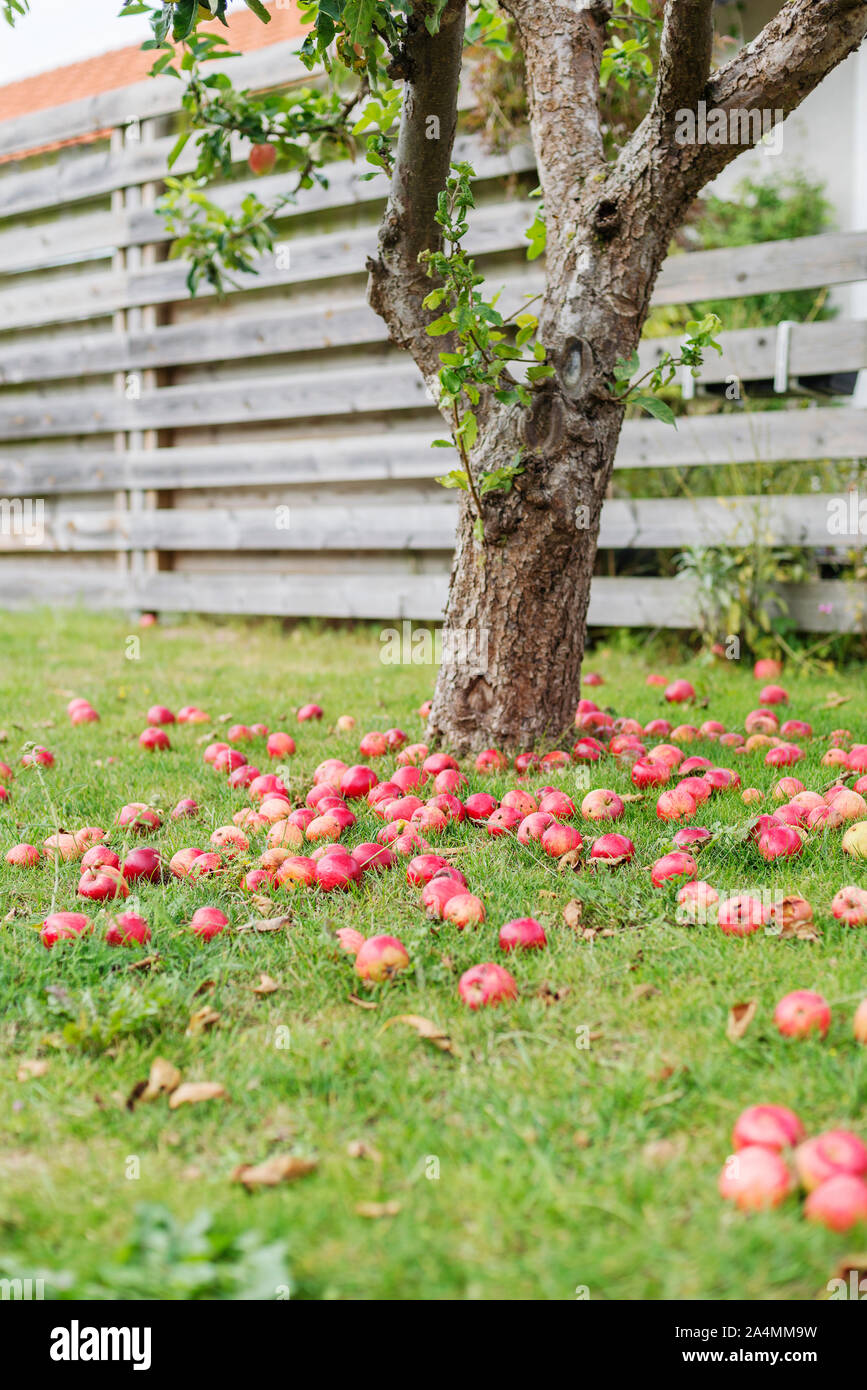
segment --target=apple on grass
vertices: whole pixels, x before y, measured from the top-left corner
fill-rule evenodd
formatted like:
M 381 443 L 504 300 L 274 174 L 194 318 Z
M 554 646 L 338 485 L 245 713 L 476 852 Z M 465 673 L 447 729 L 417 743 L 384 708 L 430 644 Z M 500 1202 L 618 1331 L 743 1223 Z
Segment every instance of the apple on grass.
M 545 853 L 554 858 L 559 858 L 568 853 L 579 850 L 583 847 L 583 837 L 574 827 L 556 823 L 547 827 L 541 838 L 541 846 Z
M 132 946 L 144 944 L 150 940 L 151 934 L 149 926 L 145 918 L 136 913 L 126 912 L 110 918 L 108 924 L 105 937 L 106 943 L 110 945 L 125 945 Z
M 845 1130 L 834 1130 L 824 1132 L 805 1140 L 795 1152 L 795 1164 L 800 1179 L 806 1191 L 811 1192 L 830 1179 L 843 1175 L 861 1178 L 867 1177 L 867 1145 L 853 1132 Z
M 858 926 L 867 924 L 867 891 L 855 885 L 849 885 L 838 890 L 831 903 L 831 910 L 834 917 L 849 926 Z
M 617 793 L 607 788 L 601 788 L 589 792 L 581 802 L 581 812 L 582 816 L 594 822 L 611 821 L 616 821 L 623 817 L 625 810 L 625 804 Z
M 355 960 L 355 970 L 360 979 L 368 983 L 379 983 L 393 979 L 396 975 L 409 966 L 410 960 L 405 947 L 397 938 L 389 935 L 377 935 L 366 940 L 358 950 Z
M 547 939 L 543 926 L 535 919 L 529 917 L 510 920 L 501 927 L 498 940 L 500 949 L 507 953 L 517 949 L 541 949 L 547 945 Z
M 786 1107 L 774 1104 L 760 1104 L 749 1107 L 743 1111 L 734 1125 L 733 1144 L 736 1151 L 752 1145 L 779 1152 L 800 1143 L 805 1135 L 803 1124 L 795 1113 Z
M 149 726 L 139 736 L 139 746 L 148 752 L 164 751 L 170 749 L 170 742 L 167 735 L 161 727 Z
M 104 901 L 118 897 L 126 897 L 130 894 L 127 884 L 120 870 L 109 865 L 102 864 L 84 871 L 80 878 L 77 891 L 79 896 L 96 901 Z
M 592 845 L 590 853 L 591 860 L 597 863 L 607 863 L 613 866 L 629 861 L 635 856 L 635 847 L 632 841 L 626 836 L 615 833 L 609 833 L 597 838 Z
M 281 887 L 294 889 L 298 886 L 312 886 L 316 881 L 317 863 L 310 858 L 303 856 L 294 856 L 290 855 L 281 862 L 276 871 L 275 882 Z
M 774 1020 L 781 1034 L 791 1037 L 803 1038 L 815 1031 L 822 1037 L 826 1037 L 831 1021 L 831 1013 L 829 1005 L 823 996 L 811 990 L 798 990 L 789 993 L 780 1000 L 774 1012 Z
M 517 983 L 508 971 L 494 963 L 482 963 L 470 968 L 461 975 L 458 985 L 458 995 L 467 1006 L 474 1011 L 483 1006 L 494 1006 L 504 1000 L 515 999 L 518 992 Z
M 867 1183 L 860 1177 L 840 1174 L 827 1180 L 809 1194 L 804 1207 L 804 1214 L 807 1220 L 821 1224 L 833 1231 L 843 1233 L 860 1223 L 867 1224 Z
M 792 1189 L 793 1183 L 790 1171 L 778 1152 L 770 1148 L 754 1145 L 747 1145 L 728 1158 L 720 1176 L 718 1185 L 721 1197 L 734 1202 L 742 1211 L 756 1211 L 780 1205 Z
M 446 905 L 450 899 L 465 892 L 465 885 L 450 877 L 434 877 L 427 882 L 423 888 L 420 899 L 420 903 L 429 917 L 441 919 Z
M 853 1030 L 856 1040 L 860 1043 L 867 1044 L 867 997 L 858 1006 L 855 1013 L 853 1021 Z
M 651 879 L 654 886 L 660 887 L 666 882 L 683 878 L 694 879 L 698 872 L 698 867 L 694 858 L 689 854 L 683 851 L 676 851 L 658 859 L 652 866 Z
M 228 924 L 229 919 L 221 910 L 214 906 L 204 906 L 197 909 L 191 918 L 190 925 L 192 932 L 203 940 L 209 940 L 223 931 Z
M 474 926 L 483 923 L 486 918 L 486 912 L 482 900 L 472 893 L 462 890 L 461 892 L 449 897 L 443 908 L 443 920 L 448 921 L 462 930 L 467 926 Z
M 45 918 L 40 931 L 41 940 L 46 948 L 52 948 L 58 941 L 74 939 L 90 933 L 93 929 L 93 924 L 84 914 L 63 911 L 50 914 Z
M 752 934 L 768 923 L 771 910 L 761 901 L 747 894 L 737 894 L 719 903 L 717 915 L 718 924 L 724 934 L 743 937 Z
M 33 867 L 39 863 L 42 857 L 39 848 L 24 842 L 11 847 L 6 853 L 5 860 L 8 864 L 18 867 Z
M 106 846 L 101 844 L 93 846 L 85 852 L 81 860 L 81 870 L 91 869 L 103 865 L 120 870 L 121 866 L 120 860 L 117 854 Z
M 677 896 L 679 920 L 700 924 L 705 924 L 714 916 L 719 897 L 718 891 L 705 881 L 693 879 L 680 887 Z

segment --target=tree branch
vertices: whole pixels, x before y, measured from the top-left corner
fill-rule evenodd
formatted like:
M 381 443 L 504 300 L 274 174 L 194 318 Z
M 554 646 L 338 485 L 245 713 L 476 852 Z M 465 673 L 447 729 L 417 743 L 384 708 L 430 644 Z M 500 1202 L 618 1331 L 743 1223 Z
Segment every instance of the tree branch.
M 447 0 L 436 35 L 429 34 L 423 23 L 424 5 L 416 5 L 410 24 L 403 60 L 405 87 L 390 196 L 380 228 L 377 258 L 368 260 L 368 303 L 385 321 L 393 341 L 411 353 L 429 385 L 433 387 L 440 367 L 438 354 L 444 347 L 443 339 L 429 338 L 424 329 L 432 317 L 422 307 L 422 300 L 433 287 L 418 259 L 420 251 L 440 249 L 443 234 L 435 219 L 438 195 L 444 189 L 449 172 L 457 121 L 457 100 L 461 69 L 466 0 Z
M 680 109 L 693 107 L 702 95 L 710 76 L 714 30 L 713 17 L 714 0 L 668 0 L 665 11 L 654 105 L 658 112 L 669 119 Z
M 607 23 L 612 13 L 612 0 L 570 0 L 569 4 L 542 0 L 501 0 L 516 23 L 527 70 L 531 131 L 546 213 L 548 266 L 554 268 L 568 245 L 584 182 L 605 164 L 599 102 L 599 76 Z
M 660 112 L 652 109 L 623 152 L 619 167 L 627 170 L 641 146 L 650 146 L 655 166 L 665 174 L 669 186 L 659 191 L 665 202 L 682 212 L 706 183 L 714 178 L 749 145 L 757 143 L 757 136 L 770 131 L 800 105 L 832 69 L 857 49 L 867 33 L 867 0 L 789 0 L 758 36 L 709 79 L 705 91 L 708 111 L 724 111 L 729 135 L 720 143 L 699 140 L 676 144 L 669 124 L 663 125 Z

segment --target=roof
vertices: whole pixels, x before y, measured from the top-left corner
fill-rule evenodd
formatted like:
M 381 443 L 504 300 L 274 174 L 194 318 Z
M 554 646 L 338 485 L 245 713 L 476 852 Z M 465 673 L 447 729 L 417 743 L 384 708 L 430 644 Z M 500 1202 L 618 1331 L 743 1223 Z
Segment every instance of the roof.
M 146 78 L 154 60 L 153 52 L 144 52 L 137 44 L 104 53 L 88 59 L 53 69 L 0 87 L 0 122 L 130 85 Z M 271 23 L 263 24 L 249 9 L 230 14 L 227 38 L 236 50 L 248 52 L 299 36 L 305 30 L 295 3 L 288 6 L 284 4 L 272 9 Z M 30 155 L 106 137 L 106 132 L 95 132 L 65 141 L 57 141 L 26 153 Z M 227 34 L 224 26 L 217 23 L 200 27 Z M 12 157 L 23 158 L 23 152 Z

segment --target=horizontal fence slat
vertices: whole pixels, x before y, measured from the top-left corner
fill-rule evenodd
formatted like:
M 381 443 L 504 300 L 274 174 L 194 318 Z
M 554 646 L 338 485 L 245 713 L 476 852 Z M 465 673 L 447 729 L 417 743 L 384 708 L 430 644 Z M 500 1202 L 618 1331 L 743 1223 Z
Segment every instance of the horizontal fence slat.
M 147 550 L 206 552 L 229 551 L 451 551 L 454 541 L 459 507 L 444 496 L 424 505 L 390 502 L 314 505 L 284 500 L 269 507 L 164 508 L 147 511 L 80 510 L 65 504 L 44 509 L 44 537 L 39 548 L 50 551 Z M 822 547 L 862 545 L 865 538 L 856 518 L 853 533 L 839 528 L 852 524 L 847 511 L 841 523 L 837 518 L 846 496 L 829 494 L 745 496 L 736 498 L 608 499 L 603 505 L 599 545 L 601 549 L 680 549 L 686 541 L 695 546 L 741 545 L 758 540 L 764 545 Z M 27 551 L 33 544 L 23 535 L 0 535 L 0 551 Z
M 188 267 L 181 261 L 170 261 L 142 271 L 95 273 L 0 290 L 0 330 L 7 331 L 109 315 L 124 307 L 166 304 L 188 298 L 186 283 Z M 348 231 L 298 238 L 291 242 L 289 259 L 280 254 L 280 249 L 256 259 L 256 272 L 235 273 L 236 290 L 258 291 L 355 275 L 365 275 L 365 259 L 376 250 L 377 229 L 371 225 Z M 529 203 L 516 201 L 478 208 L 472 219 L 465 245 L 475 256 L 526 248 L 524 232 L 533 216 Z M 199 285 L 197 299 L 212 299 L 216 293 L 210 285 Z
M 165 219 L 151 208 L 134 207 L 124 211 L 60 216 L 57 220 L 31 228 L 15 223 L 0 232 L 0 274 L 11 274 L 81 257 L 87 258 L 112 247 L 170 242 Z M 274 215 L 273 221 L 281 228 L 300 216 L 381 204 L 388 194 L 387 180 L 379 174 L 370 180 L 371 167 L 361 159 L 341 161 L 322 167 L 324 182 L 304 191 L 297 203 L 285 203 Z M 163 180 L 167 172 L 167 158 L 175 141 L 155 141 L 134 150 L 135 164 L 130 167 L 128 153 L 87 156 L 90 171 L 85 184 L 78 169 L 78 193 L 85 185 L 90 197 L 102 196 L 132 181 Z M 457 137 L 453 158 L 473 162 L 478 187 L 491 180 L 534 170 L 533 149 L 520 142 L 504 152 L 489 153 L 478 135 Z M 262 177 L 249 176 L 245 176 L 228 184 L 217 184 L 209 190 L 209 199 L 222 208 L 236 214 L 248 193 L 253 193 L 267 206 L 286 192 L 286 174 L 280 173 Z M 13 200 L 20 204 L 14 211 L 21 214 L 41 206 L 62 207 L 64 192 L 50 170 L 41 170 L 39 186 L 21 184 L 16 197 L 12 179 L 0 180 L 0 213 L 11 217 Z M 173 177 L 195 168 L 196 155 L 191 141 L 171 170 Z M 237 157 L 242 156 L 242 143 L 232 146 Z M 70 185 L 75 171 L 67 175 Z M 34 181 L 35 173 L 25 177 Z
M 162 367 L 205 364 L 215 361 L 235 361 L 282 354 L 286 356 L 338 347 L 379 345 L 389 340 L 384 321 L 359 296 L 351 297 L 341 290 L 312 306 L 184 323 L 133 334 L 85 334 L 59 343 L 0 347 L 0 385 L 14 385 L 68 378 L 73 362 L 77 376 Z M 791 331 L 789 370 L 791 378 L 867 368 L 867 321 L 834 321 L 794 325 Z M 708 354 L 698 379 L 700 384 L 720 383 L 734 376 L 745 382 L 773 379 L 775 366 L 776 332 L 762 328 L 720 334 L 723 355 Z M 518 278 L 513 273 L 504 279 L 502 302 L 511 306 L 543 288 L 542 279 L 527 273 Z M 640 348 L 641 373 L 653 367 L 666 352 L 678 352 L 678 338 L 645 339 Z
M 167 447 L 116 454 L 85 448 L 47 451 L 36 448 L 0 449 L 0 496 L 48 496 L 56 493 L 97 492 L 134 487 L 160 490 L 285 485 L 311 483 L 434 478 L 445 470 L 448 453 L 430 448 L 435 429 L 384 430 L 374 435 L 336 436 L 296 440 Z M 808 461 L 815 459 L 844 460 L 867 455 L 867 411 L 830 407 L 681 418 L 677 431 L 652 421 L 630 421 L 624 425 L 615 462 L 615 469 L 705 466 L 750 462 Z
M 696 301 L 750 296 L 761 293 L 817 288 L 827 285 L 841 285 L 867 279 L 867 231 L 853 231 L 681 254 L 670 256 L 664 264 L 655 288 L 652 303 L 659 305 L 690 303 Z
M 379 575 L 373 570 L 346 576 L 263 575 L 240 570 L 230 575 L 157 573 L 137 583 L 107 571 L 25 564 L 0 559 L 0 605 L 13 609 L 42 604 L 86 604 L 103 609 L 135 608 L 216 614 L 301 617 L 313 614 L 328 618 L 441 620 L 448 589 L 448 574 Z M 695 593 L 685 580 L 642 577 L 611 578 L 598 576 L 593 581 L 588 619 L 590 627 L 611 626 L 693 628 L 696 622 Z M 867 587 L 833 580 L 781 588 L 780 595 L 798 626 L 808 632 L 863 631 L 867 609 Z

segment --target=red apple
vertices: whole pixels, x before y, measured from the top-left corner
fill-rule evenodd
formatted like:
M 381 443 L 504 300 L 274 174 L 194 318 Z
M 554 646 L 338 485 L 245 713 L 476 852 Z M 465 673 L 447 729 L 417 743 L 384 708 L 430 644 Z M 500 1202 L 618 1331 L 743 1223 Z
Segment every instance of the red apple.
M 169 708 L 163 705 L 154 705 L 147 711 L 147 722 L 149 725 L 158 726 L 171 724 L 175 722 L 175 716 Z
M 517 788 L 512 788 L 505 793 L 501 800 L 501 807 L 512 809 L 519 813 L 522 818 L 538 811 L 538 806 L 536 801 L 529 793 Z
M 856 886 L 850 885 L 840 889 L 832 900 L 831 909 L 834 917 L 849 926 L 859 926 L 867 923 L 867 891 Z
M 297 885 L 312 886 L 316 880 L 317 863 L 310 858 L 302 856 L 290 856 L 282 860 L 276 872 L 275 881 L 280 887 L 286 887 L 294 889 Z
M 688 849 L 694 846 L 705 844 L 712 839 L 711 833 L 707 828 L 699 826 L 687 826 L 680 829 L 673 836 L 673 842 L 678 849 Z
M 527 949 L 544 948 L 547 944 L 546 934 L 541 924 L 535 919 L 529 917 L 510 920 L 501 927 L 499 935 L 499 945 L 501 950 L 508 952 L 517 949 Z
M 667 789 L 661 793 L 657 801 L 656 812 L 658 818 L 668 821 L 679 820 L 692 816 L 698 807 L 695 797 L 682 785 Z
M 358 864 L 362 872 L 373 871 L 381 872 L 394 866 L 396 862 L 396 856 L 388 846 L 383 846 L 373 842 L 363 842 L 352 849 L 351 856 Z
M 799 856 L 804 846 L 802 836 L 794 826 L 782 824 L 770 828 L 760 833 L 756 842 L 759 853 L 766 861 L 771 862 L 778 858 Z
M 540 841 L 545 830 L 555 821 L 551 814 L 536 811 L 525 816 L 518 827 L 517 838 L 522 845 L 528 845 L 532 842 Z
M 728 1159 L 719 1179 L 719 1192 L 724 1199 L 733 1201 L 743 1211 L 754 1211 L 777 1206 L 785 1199 L 792 1187 L 792 1178 L 785 1163 L 778 1153 L 770 1149 L 753 1145 L 742 1148 Z
M 93 929 L 93 923 L 83 914 L 63 911 L 50 914 L 43 922 L 40 932 L 41 939 L 45 948 L 52 948 L 59 940 L 74 939 L 90 933 Z
M 191 798 L 182 798 L 173 809 L 171 813 L 171 819 L 175 820 L 187 817 L 193 818 L 198 815 L 199 809 L 197 802 Z
M 590 792 L 583 799 L 581 805 L 581 814 L 587 819 L 597 822 L 619 820 L 625 812 L 625 804 L 622 800 L 613 790 L 601 788 Z
M 85 852 L 81 860 L 81 870 L 93 869 L 101 865 L 106 865 L 118 871 L 121 867 L 120 859 L 116 853 L 103 844 L 93 846 Z
M 445 858 L 435 854 L 420 854 L 411 859 L 407 867 L 406 874 L 407 882 L 414 885 L 421 886 L 429 882 L 438 871 L 449 867 L 448 862 Z
M 123 875 L 127 882 L 134 882 L 140 880 L 152 882 L 159 881 L 161 874 L 161 859 L 158 851 L 151 847 L 143 846 L 132 849 L 125 858 L 122 869 Z
M 590 858 L 597 862 L 607 862 L 614 865 L 630 861 L 635 855 L 635 846 L 627 836 L 615 833 L 609 833 L 597 838 L 592 844 Z
M 774 1014 L 774 1020 L 781 1034 L 793 1037 L 804 1037 L 815 1030 L 823 1037 L 827 1034 L 831 1020 L 831 1013 L 829 1005 L 822 995 L 808 990 L 797 990 L 786 995 L 777 1004 Z
M 485 823 L 487 833 L 494 838 L 511 833 L 515 831 L 523 818 L 520 813 L 510 807 L 501 805 L 498 809 L 494 811 Z
M 575 850 L 580 850 L 583 845 L 583 837 L 574 827 L 556 823 L 549 826 L 544 832 L 541 838 L 541 846 L 545 853 L 556 858 Z
M 474 822 L 486 822 L 498 807 L 498 800 L 486 793 L 481 792 L 469 795 L 464 802 L 464 808 L 467 818 Z
M 268 142 L 253 144 L 248 157 L 248 165 L 252 173 L 257 176 L 268 175 L 274 167 L 277 156 L 277 149 L 272 143 Z
M 304 722 L 312 720 L 321 720 L 323 716 L 323 709 L 316 704 L 308 703 L 299 708 L 297 715 L 298 722 Z
M 860 1223 L 867 1223 L 867 1183 L 860 1177 L 840 1175 L 828 1180 L 812 1191 L 805 1202 L 804 1213 L 807 1220 L 820 1223 L 833 1231 L 843 1233 Z
M 475 761 L 475 770 L 482 773 L 500 771 L 505 770 L 508 766 L 508 760 L 502 753 L 492 748 L 480 752 Z
M 150 726 L 141 733 L 139 740 L 139 746 L 149 752 L 164 751 L 170 748 L 169 738 L 161 728 Z
M 204 906 L 197 909 L 191 918 L 190 925 L 192 932 L 204 940 L 209 940 L 223 931 L 228 924 L 229 919 L 221 910 L 213 906 Z
M 715 912 L 719 899 L 719 894 L 710 884 L 702 880 L 693 880 L 682 885 L 677 894 L 679 920 L 687 921 L 702 925 L 715 918 Z
M 682 703 L 690 701 L 695 698 L 695 691 L 691 683 L 684 679 L 680 679 L 673 682 L 665 688 L 664 697 L 668 703 Z
M 842 1175 L 864 1178 L 867 1173 L 867 1147 L 857 1135 L 848 1130 L 834 1130 L 821 1133 L 804 1141 L 795 1152 L 796 1169 L 806 1191 L 811 1192 L 830 1179 Z
M 858 1006 L 855 1013 L 853 1021 L 853 1032 L 856 1040 L 860 1043 L 867 1044 L 867 997 Z
M 367 982 L 380 982 L 389 980 L 410 965 L 409 956 L 403 944 L 395 937 L 388 935 L 379 935 L 367 939 L 359 949 L 355 961 L 355 971 L 361 979 Z
M 128 897 L 129 890 L 125 880 L 119 869 L 104 865 L 99 865 L 94 868 L 86 869 L 80 878 L 77 891 L 79 896 L 96 901 L 103 901 L 119 897 Z
M 694 879 L 698 872 L 698 868 L 695 859 L 687 853 L 679 851 L 663 856 L 652 865 L 651 880 L 654 886 L 659 887 L 666 882 L 683 878 Z
M 636 788 L 643 789 L 651 786 L 665 784 L 669 779 L 670 773 L 668 765 L 661 760 L 653 762 L 639 760 L 633 764 L 631 772 L 631 779 Z
M 724 934 L 738 936 L 747 936 L 757 931 L 770 920 L 770 910 L 761 901 L 746 894 L 738 894 L 726 899 L 719 904 L 717 921 Z
M 458 988 L 459 997 L 474 1011 L 482 1006 L 493 1006 L 504 1000 L 517 998 L 517 983 L 508 971 L 493 963 L 483 963 L 470 968 L 460 978 Z
M 450 877 L 435 877 L 427 882 L 422 890 L 420 901 L 428 916 L 440 919 L 443 915 L 443 910 L 450 899 L 465 892 L 465 885 Z
M 483 901 L 475 895 L 464 891 L 449 898 L 443 909 L 443 919 L 452 923 L 462 930 L 465 926 L 481 924 L 487 919 Z
M 21 843 L 10 848 L 5 855 L 5 860 L 8 864 L 18 867 L 33 867 L 39 863 L 41 858 L 40 850 L 35 846 L 25 843 Z
M 136 945 L 143 944 L 150 940 L 151 934 L 149 926 L 145 918 L 133 912 L 125 912 L 109 919 L 105 937 L 106 943 L 110 945 Z
M 804 1137 L 804 1128 L 798 1116 L 787 1107 L 771 1104 L 753 1105 L 742 1112 L 735 1124 L 733 1132 L 733 1143 L 736 1151 L 752 1145 L 780 1152 L 801 1142 Z
M 362 871 L 357 861 L 343 850 L 337 852 L 325 853 L 316 864 L 316 883 L 319 888 L 326 892 L 349 888 L 352 884 L 360 880 Z

